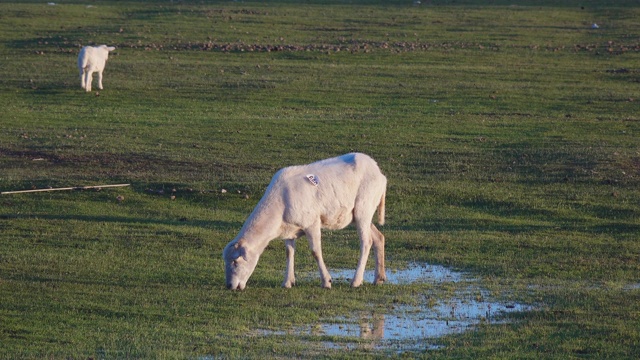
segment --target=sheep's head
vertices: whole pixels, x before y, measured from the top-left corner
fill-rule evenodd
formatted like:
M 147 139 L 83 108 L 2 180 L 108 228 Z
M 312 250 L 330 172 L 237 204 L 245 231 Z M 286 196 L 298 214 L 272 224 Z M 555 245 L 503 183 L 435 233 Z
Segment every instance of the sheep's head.
M 109 58 L 108 57 L 109 52 L 114 51 L 116 48 L 112 46 L 102 45 L 100 45 L 99 48 L 103 50 L 101 51 L 104 51 L 104 54 L 105 60 Z
M 240 242 L 234 240 L 226 246 L 223 252 L 223 256 L 225 263 L 226 287 L 233 290 L 244 290 L 246 283 L 257 265 L 259 255 L 253 254 Z

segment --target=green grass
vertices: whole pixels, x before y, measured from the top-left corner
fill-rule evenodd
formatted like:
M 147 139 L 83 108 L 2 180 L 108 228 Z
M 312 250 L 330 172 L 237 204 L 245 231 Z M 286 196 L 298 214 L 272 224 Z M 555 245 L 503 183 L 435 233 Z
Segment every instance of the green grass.
M 170 2 L 62 2 L 54 6 L 27 1 L 0 3 L 0 187 L 1 191 L 130 182 L 128 189 L 0 195 L 0 358 L 265 358 L 325 357 L 524 358 L 639 358 L 640 338 L 640 151 L 640 9 L 634 1 L 528 2 L 513 7 L 511 2 L 434 1 L 414 8 L 410 2 Z M 258 336 L 257 329 L 284 330 L 416 300 L 425 292 L 444 300 L 453 288 L 423 284 L 350 287 L 343 283 L 323 292 L 316 277 L 288 291 L 280 288 L 284 266 L 284 247 L 276 241 L 265 251 L 245 293 L 231 292 L 224 288 L 222 249 L 237 233 L 278 168 L 359 150 L 374 157 L 389 179 L 386 234 L 388 269 L 401 268 L 412 262 L 436 263 L 471 273 L 497 298 L 536 305 L 535 311 L 508 315 L 510 322 L 479 326 L 478 330 L 427 341 L 442 348 L 407 353 L 323 348 L 323 341 L 342 343 L 354 340 L 317 336 Z M 106 66 L 103 91 L 81 91 L 75 62 L 81 45 L 103 43 L 117 46 Z M 359 247 L 354 229 L 324 234 L 325 261 L 330 269 L 355 267 Z M 304 240 L 297 246 L 298 272 L 318 272 Z

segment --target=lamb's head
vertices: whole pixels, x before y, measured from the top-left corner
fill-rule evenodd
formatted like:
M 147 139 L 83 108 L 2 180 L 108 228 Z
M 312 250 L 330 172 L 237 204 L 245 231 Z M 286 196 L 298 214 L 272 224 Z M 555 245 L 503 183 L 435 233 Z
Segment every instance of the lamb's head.
M 100 45 L 99 48 L 103 51 L 105 59 L 105 61 L 108 57 L 108 53 L 115 50 L 115 47 L 111 46 L 104 45 Z
M 260 255 L 253 253 L 246 245 L 239 241 L 235 240 L 227 245 L 223 252 L 223 256 L 225 263 L 226 287 L 233 290 L 244 290 L 246 283 L 253 272 L 257 264 Z

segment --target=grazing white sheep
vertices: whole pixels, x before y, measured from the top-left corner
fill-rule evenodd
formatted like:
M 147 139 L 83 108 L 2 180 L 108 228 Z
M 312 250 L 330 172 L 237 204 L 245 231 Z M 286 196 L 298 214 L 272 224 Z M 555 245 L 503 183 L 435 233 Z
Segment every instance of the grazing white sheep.
M 271 240 L 278 238 L 285 239 L 287 262 L 285 276 L 282 286 L 288 288 L 295 284 L 294 265 L 295 240 L 303 235 L 307 236 L 312 252 L 318 264 L 323 288 L 331 288 L 331 278 L 323 260 L 321 248 L 321 229 L 342 229 L 354 222 L 360 238 L 360 257 L 351 286 L 357 287 L 362 284 L 366 264 L 372 244 L 374 249 L 376 264 L 374 284 L 382 284 L 386 279 L 384 260 L 384 236 L 372 222 L 375 211 L 378 210 L 378 223 L 383 226 L 385 209 L 386 179 L 373 159 L 363 153 L 351 153 L 305 165 L 287 167 L 278 171 L 273 177 L 265 193 L 244 224 L 239 233 L 224 249 L 223 256 L 225 262 L 226 284 L 229 289 L 243 290 L 261 255 Z
M 80 74 L 81 83 L 81 87 L 89 93 L 92 89 L 92 79 L 94 71 L 98 73 L 98 88 L 102 90 L 103 88 L 102 80 L 103 76 L 103 72 L 108 58 L 109 52 L 115 50 L 115 47 L 104 45 L 98 46 L 86 46 L 81 49 L 78 58 L 78 66 Z

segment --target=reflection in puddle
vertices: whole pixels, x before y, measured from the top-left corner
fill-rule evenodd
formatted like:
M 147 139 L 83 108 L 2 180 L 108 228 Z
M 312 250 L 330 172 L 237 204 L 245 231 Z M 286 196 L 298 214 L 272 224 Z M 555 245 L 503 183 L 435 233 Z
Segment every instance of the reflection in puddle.
M 435 338 L 468 330 L 479 324 L 499 323 L 495 320 L 504 313 L 520 311 L 529 311 L 533 307 L 516 303 L 506 304 L 466 297 L 453 299 L 431 306 L 415 306 L 403 305 L 395 308 L 386 314 L 374 313 L 362 315 L 357 318 L 341 318 L 334 321 L 296 329 L 301 334 L 318 336 L 322 335 L 351 337 L 374 341 L 365 347 L 376 349 L 388 349 L 393 345 L 398 346 L 403 350 L 414 350 L 426 346 L 423 342 L 425 338 Z M 477 289 L 473 292 L 477 295 Z M 485 291 L 482 297 L 487 295 Z
M 515 303 L 503 303 L 489 300 L 490 296 L 488 291 L 480 287 L 477 281 L 464 275 L 441 266 L 425 265 L 415 265 L 405 270 L 391 271 L 387 273 L 387 284 L 401 285 L 420 282 L 438 284 L 457 283 L 456 289 L 450 298 L 434 300 L 438 295 L 423 295 L 420 305 L 398 305 L 387 311 L 362 314 L 351 318 L 339 318 L 323 323 L 297 328 L 288 333 L 316 336 L 332 336 L 350 338 L 358 338 L 371 341 L 353 343 L 322 342 L 326 348 L 351 348 L 362 347 L 370 349 L 403 351 L 436 349 L 439 347 L 423 343 L 425 338 L 435 338 L 451 334 L 463 332 L 481 324 L 497 323 L 500 316 L 506 313 L 532 310 L 532 306 Z M 354 271 L 332 271 L 334 282 L 348 282 Z M 373 278 L 373 271 L 367 271 L 364 279 L 370 283 Z M 268 332 L 264 335 L 277 335 L 283 332 Z

